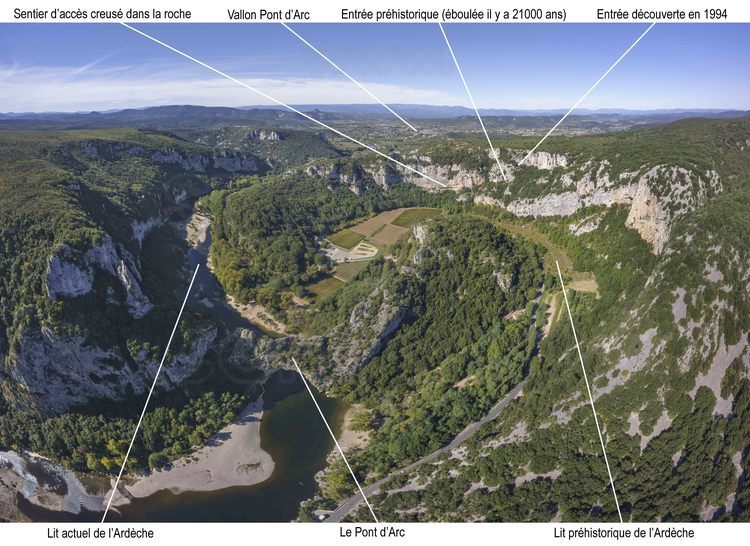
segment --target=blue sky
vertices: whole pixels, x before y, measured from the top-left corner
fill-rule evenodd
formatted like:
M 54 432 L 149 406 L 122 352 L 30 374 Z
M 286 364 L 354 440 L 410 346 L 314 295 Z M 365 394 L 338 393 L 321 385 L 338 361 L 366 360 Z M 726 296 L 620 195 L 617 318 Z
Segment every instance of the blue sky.
M 34 25 L 6 24 L 0 27 L 0 110 L 5 111 L 86 111 L 168 104 L 192 104 L 234 106 L 264 104 L 269 102 L 119 25 Z M 647 26 L 639 24 L 550 24 L 540 25 L 448 24 L 444 26 L 479 107 L 536 109 L 570 107 Z M 750 25 L 658 24 L 582 104 L 580 108 L 750 108 Z M 373 101 L 279 24 L 146 24 L 137 27 L 287 103 L 361 103 Z M 455 105 L 470 105 L 437 25 L 430 24 L 304 24 L 293 28 L 386 102 Z

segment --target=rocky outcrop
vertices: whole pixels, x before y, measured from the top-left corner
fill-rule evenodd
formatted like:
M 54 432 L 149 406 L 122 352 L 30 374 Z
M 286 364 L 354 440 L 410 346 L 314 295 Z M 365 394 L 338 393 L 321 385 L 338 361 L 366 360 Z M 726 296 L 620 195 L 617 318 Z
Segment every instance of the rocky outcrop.
M 670 226 L 670 215 L 657 198 L 653 196 L 648 185 L 641 181 L 638 185 L 631 203 L 631 207 L 625 225 L 638 231 L 642 238 L 651 245 L 656 254 L 661 253 L 668 239 Z
M 130 314 L 135 318 L 141 318 L 147 314 L 153 306 L 140 288 L 141 275 L 135 260 L 131 254 L 120 245 L 117 250 L 110 236 L 104 235 L 99 242 L 81 256 L 76 256 L 70 246 L 63 244 L 49 259 L 44 283 L 47 294 L 51 300 L 80 297 L 89 293 L 92 289 L 95 276 L 98 271 L 104 272 L 118 279 L 126 294 L 126 303 Z
M 173 149 L 167 152 L 157 151 L 151 154 L 150 158 L 154 163 L 175 165 L 185 170 L 197 172 L 205 172 L 213 168 L 232 173 L 237 172 L 256 172 L 261 169 L 256 156 L 223 152 L 217 155 L 193 152 L 188 153 Z
M 336 327 L 329 336 L 329 347 L 330 353 L 336 365 L 335 375 L 347 375 L 353 373 L 366 364 L 381 351 L 387 338 L 400 327 L 407 310 L 391 303 L 391 295 L 387 292 L 377 287 L 366 299 L 354 307 L 347 322 Z
M 273 130 L 256 129 L 248 133 L 248 140 L 257 141 L 279 141 L 283 140 L 283 135 Z
M 188 151 L 175 149 L 165 150 L 158 150 L 148 149 L 142 146 L 98 141 L 84 143 L 82 150 L 85 154 L 94 157 L 116 158 L 123 154 L 130 155 L 145 156 L 155 163 L 174 165 L 188 171 L 199 172 L 205 172 L 211 169 L 217 169 L 229 172 L 244 172 L 253 173 L 262 170 L 257 157 L 251 154 L 245 154 L 223 150 L 218 152 L 206 151 Z M 259 131 L 258 140 L 279 140 L 283 137 L 274 131 Z
M 243 172 L 255 172 L 261 169 L 255 157 L 251 156 L 231 155 L 225 155 L 223 156 L 218 156 L 213 158 L 212 164 L 213 168 L 223 170 L 230 173 Z
M 592 169 L 576 181 L 569 175 L 567 185 L 576 185 L 574 190 L 546 194 L 536 198 L 518 199 L 506 203 L 498 199 L 485 195 L 476 195 L 474 203 L 505 208 L 517 216 L 543 217 L 548 216 L 569 216 L 588 206 L 631 205 L 625 226 L 636 229 L 641 237 L 651 245 L 654 253 L 658 254 L 662 252 L 669 237 L 671 225 L 677 217 L 696 208 L 706 197 L 719 191 L 721 186 L 716 172 L 709 172 L 702 176 L 678 167 L 659 166 L 633 173 L 622 173 L 616 181 L 611 179 L 605 165 L 600 165 L 596 170 Z
M 133 235 L 133 239 L 139 243 L 140 245 L 151 230 L 163 224 L 161 217 L 153 217 L 142 221 L 135 220 L 131 222 L 131 227 Z
M 354 307 L 347 321 L 335 326 L 327 336 L 290 336 L 275 339 L 263 338 L 259 341 L 255 354 L 260 364 L 266 368 L 292 368 L 291 358 L 295 357 L 303 368 L 309 372 L 308 377 L 313 384 L 322 389 L 329 387 L 339 378 L 349 376 L 365 365 L 382 350 L 387 338 L 400 327 L 406 315 L 406 309 L 393 303 L 391 295 L 379 286 L 363 301 Z
M 391 185 L 399 182 L 397 172 L 389 166 L 383 167 L 378 170 L 371 168 L 364 168 L 357 164 L 347 165 L 343 165 L 338 162 L 330 164 L 318 164 L 308 165 L 305 170 L 305 175 L 326 178 L 333 183 L 330 187 L 336 184 L 347 186 L 354 193 L 359 196 L 368 180 L 372 180 L 386 188 Z
M 563 154 L 558 154 L 541 151 L 536 151 L 530 154 L 526 151 L 511 150 L 512 156 L 516 163 L 520 163 L 525 158 L 526 158 L 522 165 L 534 167 L 543 170 L 551 170 L 558 167 L 568 167 L 568 157 Z
M 378 170 L 368 170 L 369 174 L 372 176 L 375 183 L 384 188 L 388 188 L 403 182 L 404 178 L 402 173 L 390 165 L 384 165 Z
M 10 355 L 13 364 L 5 369 L 11 381 L 32 396 L 38 408 L 45 413 L 52 414 L 63 412 L 94 398 L 118 400 L 133 394 L 142 394 L 149 389 L 158 368 L 159 361 L 142 351 L 136 355 L 123 354 L 118 347 L 105 348 L 87 344 L 83 336 L 73 336 L 56 333 L 44 327 L 36 331 L 26 328 L 21 330 L 14 354 Z M 193 374 L 200 365 L 217 334 L 216 326 L 211 325 L 198 329 L 190 346 L 186 352 L 172 356 L 165 362 L 160 378 L 160 386 L 170 390 Z
M 438 165 L 430 163 L 428 158 L 422 157 L 420 163 L 413 165 L 416 170 L 444 184 L 447 188 L 455 190 L 466 188 L 475 188 L 484 184 L 486 180 L 484 175 L 477 171 L 466 169 L 459 165 Z M 397 165 L 395 168 L 402 174 L 404 181 L 431 190 L 441 190 L 434 182 L 421 176 L 414 172 Z M 495 164 L 490 171 L 488 177 L 489 181 L 494 182 L 503 181 L 502 175 Z M 503 168 L 507 176 L 509 171 L 503 163 Z

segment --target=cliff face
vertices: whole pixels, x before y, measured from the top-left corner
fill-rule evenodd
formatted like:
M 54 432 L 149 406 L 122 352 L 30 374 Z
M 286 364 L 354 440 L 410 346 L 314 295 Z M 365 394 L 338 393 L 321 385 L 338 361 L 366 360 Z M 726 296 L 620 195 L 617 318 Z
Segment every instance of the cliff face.
M 587 206 L 631 205 L 626 225 L 638 231 L 642 238 L 651 245 L 654 253 L 661 253 L 669 237 L 671 227 L 675 219 L 697 208 L 705 199 L 722 192 L 722 183 L 714 170 L 701 171 L 670 164 L 643 165 L 635 171 L 614 173 L 610 161 L 569 156 L 565 154 L 511 149 L 497 149 L 501 162 L 498 166 L 491 151 L 486 151 L 491 167 L 484 173 L 456 164 L 438 164 L 428 155 L 423 153 L 397 158 L 453 190 L 474 189 L 474 203 L 502 207 L 518 216 L 568 216 Z M 348 185 L 353 192 L 359 193 L 364 182 L 370 179 L 385 189 L 400 183 L 410 183 L 432 191 L 443 190 L 433 182 L 399 165 L 362 165 L 345 171 L 339 163 L 331 165 L 310 165 L 305 172 L 311 176 L 324 176 L 334 182 Z M 528 189 L 515 182 L 521 174 L 528 179 L 528 169 L 536 170 L 536 178 L 530 182 L 538 191 L 534 197 L 521 197 Z
M 80 260 L 75 260 L 70 246 L 64 244 L 49 259 L 44 285 L 48 296 L 51 300 L 80 297 L 92 291 L 95 274 L 106 273 L 117 279 L 125 291 L 128 310 L 133 318 L 142 318 L 154 307 L 140 287 L 141 275 L 134 257 L 121 245 L 117 249 L 110 236 L 104 236 L 101 242 L 89 249 Z
M 550 171 L 557 170 L 555 176 L 545 176 L 534 182 L 544 188 L 539 196 L 526 198 L 515 198 L 508 185 L 501 198 L 479 193 L 474 196 L 474 203 L 502 207 L 516 215 L 523 217 L 568 216 L 587 206 L 631 205 L 626 226 L 637 230 L 643 239 L 651 245 L 654 253 L 661 253 L 669 238 L 671 227 L 675 219 L 696 209 L 706 198 L 719 193 L 723 187 L 717 173 L 713 171 L 700 173 L 680 167 L 667 165 L 645 166 L 634 172 L 624 172 L 615 177 L 610 175 L 610 164 L 606 160 L 596 164 L 591 161 L 578 165 L 565 155 L 535 152 L 524 162 L 524 166 Z M 454 186 L 476 188 L 476 178 L 463 175 L 454 179 Z M 506 174 L 510 183 L 522 167 L 505 164 Z M 515 153 L 514 157 L 521 161 L 525 153 Z
M 23 387 L 26 396 L 31 397 L 43 413 L 53 414 L 66 411 L 93 398 L 117 400 L 133 394 L 142 394 L 150 388 L 159 363 L 156 359 L 147 358 L 145 354 L 135 355 L 124 354 L 118 347 L 105 348 L 87 344 L 83 336 L 58 335 L 44 326 L 41 330 L 22 329 L 14 353 L 10 355 L 13 363 L 7 370 L 10 381 Z M 161 386 L 170 390 L 196 372 L 217 334 L 216 326 L 207 326 L 199 331 L 191 345 L 185 352 L 170 357 L 165 363 L 160 378 Z
M 97 397 L 114 401 L 143 392 L 151 386 L 171 323 L 166 326 L 164 336 L 151 335 L 148 330 L 167 321 L 153 314 L 154 307 L 170 309 L 178 288 L 166 285 L 159 290 L 148 288 L 143 276 L 155 262 L 142 253 L 144 240 L 158 227 L 167 223 L 186 200 L 209 190 L 209 176 L 243 172 L 258 173 L 259 163 L 253 154 L 217 151 L 181 143 L 161 135 L 152 136 L 124 132 L 122 140 L 112 140 L 109 132 L 102 140 L 67 141 L 43 157 L 53 166 L 55 177 L 66 171 L 65 200 L 61 205 L 69 206 L 69 217 L 50 226 L 48 250 L 16 259 L 33 263 L 42 293 L 24 304 L 27 319 L 10 324 L 1 323 L 0 348 L 0 387 L 11 405 L 38 409 L 49 414 L 63 412 Z M 205 322 L 193 328 L 191 345 L 168 357 L 161 378 L 164 388 L 173 388 L 195 373 L 218 334 L 215 326 Z M 44 180 L 37 192 L 42 199 L 56 182 Z M 181 247 L 182 257 L 170 266 L 181 272 L 186 257 Z M 1 289 L 20 293 L 24 290 L 6 282 Z M 169 238 L 170 257 L 180 255 Z M 30 283 L 23 278 L 16 284 Z
M 496 200 L 482 195 L 475 197 L 475 202 L 505 207 L 511 212 L 519 216 L 568 216 L 587 206 L 611 206 L 616 204 L 631 205 L 625 226 L 635 229 L 652 247 L 654 253 L 658 254 L 662 252 L 669 238 L 671 227 L 675 219 L 696 209 L 706 197 L 717 194 L 722 188 L 717 174 L 712 171 L 699 175 L 681 168 L 660 165 L 638 173 L 624 173 L 614 182 L 606 172 L 599 177 L 590 170 L 578 180 L 570 179 L 568 186 L 575 185 L 575 189 L 558 193 L 551 193 L 538 198 L 512 200 L 507 205 Z
M 325 336 L 290 336 L 278 339 L 262 338 L 254 354 L 265 368 L 292 368 L 291 356 L 296 357 L 301 366 L 310 371 L 309 379 L 319 388 L 326 388 L 333 384 L 336 380 L 354 373 L 367 363 L 381 351 L 388 337 L 400 327 L 406 315 L 406 309 L 393 303 L 391 294 L 379 286 L 364 300 L 354 307 L 347 321 L 336 326 Z

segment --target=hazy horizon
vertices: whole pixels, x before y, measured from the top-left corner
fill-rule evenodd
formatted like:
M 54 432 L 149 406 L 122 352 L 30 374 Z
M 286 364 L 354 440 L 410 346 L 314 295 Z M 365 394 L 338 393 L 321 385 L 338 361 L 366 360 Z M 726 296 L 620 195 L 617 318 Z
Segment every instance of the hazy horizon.
M 268 105 L 259 104 L 255 105 L 232 106 L 222 105 L 176 104 L 154 104 L 137 106 L 115 107 L 104 110 L 54 110 L 0 111 L 0 115 L 22 115 L 33 114 L 37 115 L 52 114 L 103 114 L 114 113 L 132 110 L 138 111 L 159 108 L 182 107 L 213 108 L 224 108 L 242 110 L 251 110 L 255 109 L 289 111 L 286 107 L 272 104 Z M 571 115 L 606 115 L 625 114 L 636 115 L 640 114 L 677 113 L 711 113 L 734 112 L 742 113 L 750 111 L 750 109 L 732 108 L 701 108 L 681 107 L 645 109 L 613 107 L 589 108 L 579 108 L 574 110 Z M 319 103 L 311 104 L 305 103 L 288 105 L 297 108 L 327 108 L 333 113 L 337 107 L 348 109 L 364 108 L 371 109 L 375 113 L 386 117 L 391 115 L 378 103 L 351 102 L 353 103 Z M 563 113 L 567 112 L 567 108 L 554 108 L 520 109 L 501 107 L 479 107 L 480 112 L 508 112 L 508 114 L 488 114 L 495 116 L 527 114 L 532 115 L 545 115 Z M 466 115 L 472 115 L 474 111 L 471 107 L 457 104 L 428 104 L 406 103 L 388 103 L 392 107 L 455 110 L 466 110 Z M 374 111 L 382 108 L 382 112 Z
M 236 107 L 252 104 L 267 106 L 272 103 L 118 24 L 7 24 L 0 38 L 0 103 L 7 112 L 82 112 L 181 104 Z M 484 25 L 448 24 L 445 28 L 478 107 L 518 110 L 568 110 L 645 29 L 646 24 L 563 24 Z M 690 109 L 750 110 L 750 72 L 746 70 L 746 59 L 750 57 L 750 42 L 742 25 L 722 24 L 681 25 L 661 24 L 654 27 L 579 107 L 588 109 L 617 108 L 636 110 L 671 109 L 688 103 Z M 142 30 L 287 104 L 359 104 L 371 98 L 280 25 L 142 24 Z M 334 31 L 327 24 L 301 24 L 293 28 L 386 103 L 471 106 L 438 27 L 430 24 L 337 24 Z

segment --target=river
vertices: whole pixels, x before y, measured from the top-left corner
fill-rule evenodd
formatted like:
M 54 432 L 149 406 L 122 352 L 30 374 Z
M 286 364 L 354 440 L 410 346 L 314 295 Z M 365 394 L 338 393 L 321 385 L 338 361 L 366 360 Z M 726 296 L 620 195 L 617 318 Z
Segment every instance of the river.
M 326 466 L 326 456 L 335 446 L 301 381 L 294 371 L 278 371 L 267 381 L 264 397 L 264 413 L 261 425 L 261 446 L 274 459 L 275 467 L 272 476 L 265 482 L 254 486 L 230 488 L 213 492 L 189 492 L 178 494 L 162 491 L 148 497 L 137 499 L 130 504 L 120 508 L 122 518 L 113 517 L 111 521 L 164 522 L 202 521 L 219 522 L 284 522 L 296 519 L 300 502 L 315 495 L 314 475 Z M 343 402 L 314 393 L 335 434 L 340 433 L 347 405 Z
M 165 521 L 169 522 L 200 521 L 284 522 L 296 519 L 300 503 L 314 495 L 316 486 L 313 475 L 325 467 L 327 455 L 335 446 L 297 372 L 282 370 L 271 375 L 264 385 L 264 411 L 260 427 L 261 446 L 272 458 L 275 464 L 273 473 L 269 479 L 257 485 L 231 488 L 210 492 L 187 492 L 176 494 L 166 490 L 135 500 L 129 504 L 118 508 L 121 515 L 112 517 L 111 521 Z M 206 230 L 204 240 L 191 249 L 188 257 L 191 270 L 200 264 L 201 269 L 196 279 L 194 303 L 206 298 L 213 304 L 207 311 L 229 329 L 241 327 L 259 333 L 259 329 L 226 303 L 224 291 L 206 264 L 211 241 L 210 229 Z M 339 436 L 348 405 L 342 401 L 329 398 L 314 390 L 315 395 L 335 434 Z
M 208 492 L 185 492 L 177 494 L 165 490 L 137 499 L 108 513 L 107 521 L 144 522 L 175 522 L 196 521 L 219 522 L 284 522 L 296 519 L 301 501 L 314 496 L 316 487 L 314 475 L 326 466 L 326 457 L 334 447 L 334 443 L 301 380 L 296 372 L 280 369 L 265 381 L 263 398 L 264 410 L 260 426 L 260 446 L 272 457 L 275 467 L 269 479 L 256 485 L 229 488 Z M 204 241 L 189 250 L 188 261 L 191 272 L 199 264 L 201 269 L 195 283 L 191 305 L 200 305 L 215 319 L 222 322 L 227 329 L 244 328 L 253 330 L 258 336 L 263 333 L 227 303 L 223 289 L 206 264 L 211 240 L 208 229 Z M 31 503 L 18 494 L 18 507 L 34 521 L 99 521 L 102 513 L 84 510 L 78 514 L 48 510 Z M 348 405 L 342 401 L 326 397 L 313 388 L 314 394 L 334 433 L 340 435 Z M 206 299 L 211 305 L 205 307 Z M 41 474 L 33 479 L 42 479 Z

